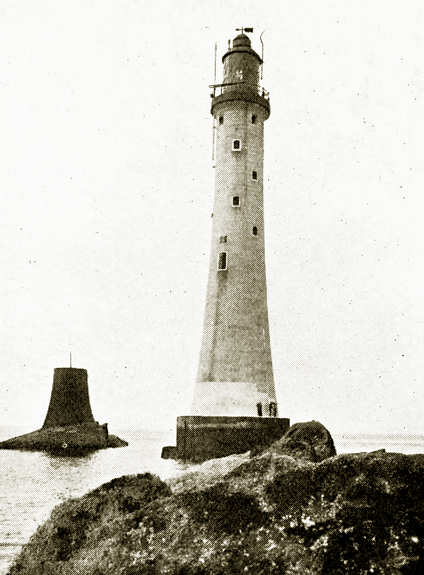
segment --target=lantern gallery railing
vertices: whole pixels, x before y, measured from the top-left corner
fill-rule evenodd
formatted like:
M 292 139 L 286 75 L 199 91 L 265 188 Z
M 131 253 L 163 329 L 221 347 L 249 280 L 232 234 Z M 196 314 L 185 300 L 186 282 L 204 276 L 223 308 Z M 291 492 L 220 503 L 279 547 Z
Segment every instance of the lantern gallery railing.
M 236 82 L 230 82 L 222 84 L 213 84 L 208 86 L 213 90 L 211 93 L 211 99 L 221 95 L 227 91 L 228 91 L 228 87 L 235 86 L 239 86 L 250 90 L 254 90 L 258 95 L 268 100 L 269 98 L 269 92 L 265 88 L 261 86 L 257 86 L 247 83 L 243 81 Z

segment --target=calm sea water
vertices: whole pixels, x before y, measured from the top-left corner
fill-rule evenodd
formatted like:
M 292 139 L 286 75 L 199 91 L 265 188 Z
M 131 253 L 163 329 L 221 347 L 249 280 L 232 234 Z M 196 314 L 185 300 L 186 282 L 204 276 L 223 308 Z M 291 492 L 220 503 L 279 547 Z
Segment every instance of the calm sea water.
M 162 445 L 174 445 L 174 432 L 154 432 L 146 430 L 113 430 L 130 444 L 125 448 L 102 450 L 84 457 L 70 458 L 49 455 L 42 453 L 0 450 L 0 575 L 4 575 L 15 556 L 40 523 L 47 519 L 54 506 L 71 497 L 77 497 L 115 477 L 149 471 L 158 475 L 163 479 L 181 474 L 186 470 L 195 467 L 177 463 L 171 460 L 162 460 L 160 456 Z M 337 453 L 368 451 L 384 448 L 388 451 L 408 453 L 424 453 L 424 436 L 388 435 L 354 435 L 345 434 L 334 436 Z M 0 441 L 30 430 L 0 427 Z

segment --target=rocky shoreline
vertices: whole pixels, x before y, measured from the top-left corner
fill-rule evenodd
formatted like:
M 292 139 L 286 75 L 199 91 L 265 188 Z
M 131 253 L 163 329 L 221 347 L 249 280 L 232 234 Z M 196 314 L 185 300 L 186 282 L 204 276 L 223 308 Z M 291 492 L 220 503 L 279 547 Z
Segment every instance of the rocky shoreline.
M 110 435 L 106 424 L 101 425 L 97 423 L 84 423 L 77 425 L 72 425 L 44 428 L 39 430 L 6 440 L 0 443 L 0 449 L 35 451 L 43 451 L 60 454 L 68 456 L 79 455 L 92 451 L 113 447 L 123 447 L 129 444 L 115 435 Z
M 331 455 L 331 436 L 319 423 L 293 425 L 281 440 L 252 454 L 241 454 L 206 462 L 195 471 L 165 482 L 148 473 L 114 479 L 80 498 L 67 501 L 54 509 L 48 521 L 41 525 L 17 558 L 9 571 L 9 575 L 133 575 L 280 574 L 324 575 L 329 574 L 418 574 L 424 572 L 424 455 L 406 455 L 381 451 L 369 453 Z

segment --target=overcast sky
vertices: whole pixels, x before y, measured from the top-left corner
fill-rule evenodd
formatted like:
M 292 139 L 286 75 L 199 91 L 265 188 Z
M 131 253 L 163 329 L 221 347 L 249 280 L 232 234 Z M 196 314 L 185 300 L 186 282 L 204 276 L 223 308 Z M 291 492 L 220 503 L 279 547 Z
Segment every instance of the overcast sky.
M 114 425 L 173 427 L 176 416 L 189 413 L 198 361 L 208 269 L 214 177 L 211 159 L 212 129 L 208 83 L 212 83 L 214 41 L 221 57 L 237 26 L 254 26 L 253 47 L 260 52 L 259 34 L 265 29 L 264 87 L 270 91 L 272 113 L 265 126 L 265 228 L 271 343 L 280 415 L 295 421 L 319 419 L 332 431 L 421 432 L 424 397 L 423 197 L 424 189 L 424 17 L 422 1 L 250 1 L 0 0 L 0 113 L 1 269 L 0 302 L 1 340 L 0 424 L 24 424 L 36 429 L 43 423 L 50 396 L 54 367 L 66 366 L 72 349 L 74 366 L 88 369 L 91 401 L 96 420 Z

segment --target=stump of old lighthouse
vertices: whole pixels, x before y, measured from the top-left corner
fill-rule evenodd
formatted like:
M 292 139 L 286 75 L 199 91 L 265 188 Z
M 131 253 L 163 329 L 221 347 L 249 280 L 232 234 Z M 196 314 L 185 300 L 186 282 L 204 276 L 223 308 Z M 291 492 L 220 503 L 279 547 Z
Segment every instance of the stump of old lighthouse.
M 0 449 L 17 449 L 35 451 L 44 451 L 69 455 L 76 455 L 95 450 L 110 447 L 122 447 L 128 445 L 127 442 L 113 435 L 109 435 L 107 423 L 100 425 L 93 417 L 89 398 L 87 370 L 70 367 L 54 368 L 53 385 L 47 414 L 42 428 L 36 431 L 10 439 L 0 443 Z

